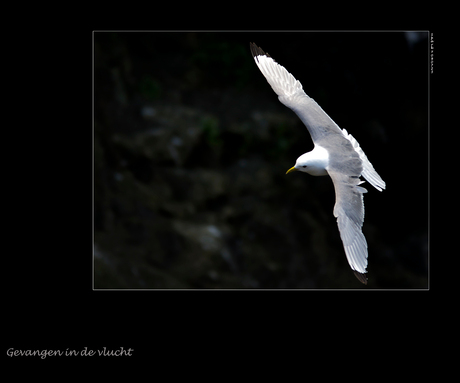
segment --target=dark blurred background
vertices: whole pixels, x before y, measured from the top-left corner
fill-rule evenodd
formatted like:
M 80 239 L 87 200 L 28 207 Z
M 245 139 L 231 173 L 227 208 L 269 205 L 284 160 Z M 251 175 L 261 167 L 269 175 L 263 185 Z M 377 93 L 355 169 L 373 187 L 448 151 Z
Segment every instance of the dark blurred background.
M 244 32 L 173 32 L 94 32 L 94 288 L 190 289 L 377 288 L 428 288 L 428 32 L 422 32 Z M 249 42 L 255 42 L 301 82 L 306 93 L 315 100 L 337 124 L 355 137 L 387 185 L 387 190 L 379 192 L 366 182 L 364 231 L 369 247 L 368 287 L 364 286 L 354 277 L 346 258 L 332 211 L 336 199 L 330 177 L 314 177 L 300 173 L 285 175 L 298 156 L 314 148 L 308 131 L 294 113 L 281 104 L 254 62 L 249 49 Z

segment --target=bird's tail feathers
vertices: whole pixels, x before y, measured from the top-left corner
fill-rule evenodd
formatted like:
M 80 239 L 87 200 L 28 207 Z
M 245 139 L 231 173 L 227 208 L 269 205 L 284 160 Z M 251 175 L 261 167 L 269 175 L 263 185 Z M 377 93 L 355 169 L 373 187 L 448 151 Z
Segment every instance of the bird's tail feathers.
M 362 162 L 363 167 L 362 176 L 373 186 L 380 191 L 386 187 L 386 184 L 376 171 L 359 145 L 355 138 L 344 129 L 343 128 L 342 132 L 347 139 L 352 143 L 353 147 L 359 155 Z

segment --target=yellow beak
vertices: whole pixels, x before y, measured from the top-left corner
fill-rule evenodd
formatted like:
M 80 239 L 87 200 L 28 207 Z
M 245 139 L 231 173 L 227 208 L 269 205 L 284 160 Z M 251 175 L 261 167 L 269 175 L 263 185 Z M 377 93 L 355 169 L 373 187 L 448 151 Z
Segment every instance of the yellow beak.
M 297 168 L 296 170 L 295 166 L 291 168 L 285 173 L 287 174 L 293 171 L 297 171 Z

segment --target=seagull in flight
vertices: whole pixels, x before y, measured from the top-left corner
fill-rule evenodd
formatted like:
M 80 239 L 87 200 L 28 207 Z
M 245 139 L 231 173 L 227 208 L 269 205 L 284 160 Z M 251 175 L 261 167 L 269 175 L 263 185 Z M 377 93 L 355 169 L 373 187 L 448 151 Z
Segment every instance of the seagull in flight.
M 368 260 L 367 243 L 362 231 L 362 227 L 364 220 L 364 209 L 363 194 L 368 191 L 359 185 L 366 181 L 360 180 L 360 176 L 364 177 L 370 184 L 380 191 L 385 188 L 385 183 L 375 170 L 355 138 L 344 129 L 340 129 L 336 123 L 330 118 L 316 102 L 305 93 L 300 82 L 282 66 L 255 44 L 250 42 L 250 49 L 256 64 L 278 97 L 280 102 L 294 111 L 308 129 L 314 144 L 314 149 L 300 156 L 296 161 L 295 166 L 289 169 L 286 174 L 296 170 L 315 176 L 329 175 L 334 183 L 336 202 L 332 213 L 337 219 L 340 235 L 348 262 L 355 275 L 360 282 L 367 284 L 367 268 Z

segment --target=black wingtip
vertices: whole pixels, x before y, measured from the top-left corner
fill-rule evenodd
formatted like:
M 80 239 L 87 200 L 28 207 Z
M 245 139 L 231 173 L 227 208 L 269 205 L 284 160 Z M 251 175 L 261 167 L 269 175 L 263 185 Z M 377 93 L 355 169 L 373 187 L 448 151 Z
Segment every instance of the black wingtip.
M 256 45 L 255 43 L 251 42 L 250 44 L 250 48 L 252 55 L 254 58 L 258 56 L 262 56 L 264 55 L 268 57 L 271 57 L 268 53 L 264 52 L 261 48 Z
M 359 281 L 364 284 L 367 285 L 367 274 L 358 272 L 358 271 L 353 270 L 354 274 Z

